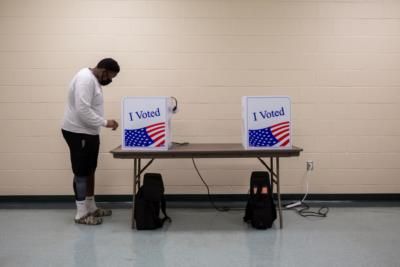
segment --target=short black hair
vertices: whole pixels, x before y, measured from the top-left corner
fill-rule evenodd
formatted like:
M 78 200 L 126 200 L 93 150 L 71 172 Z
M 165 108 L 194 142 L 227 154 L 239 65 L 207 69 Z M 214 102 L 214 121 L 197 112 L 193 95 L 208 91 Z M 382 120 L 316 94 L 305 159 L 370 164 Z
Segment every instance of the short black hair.
M 118 63 L 118 62 L 111 58 L 105 58 L 98 62 L 96 68 L 99 68 L 106 69 L 106 70 L 118 73 L 120 71 L 120 67 Z

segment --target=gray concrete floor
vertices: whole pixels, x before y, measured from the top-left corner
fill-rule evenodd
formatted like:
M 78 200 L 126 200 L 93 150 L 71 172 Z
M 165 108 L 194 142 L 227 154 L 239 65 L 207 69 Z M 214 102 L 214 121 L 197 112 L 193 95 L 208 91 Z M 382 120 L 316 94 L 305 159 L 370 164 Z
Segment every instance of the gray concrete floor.
M 242 222 L 243 211 L 236 210 L 224 213 L 209 209 L 170 208 L 168 211 L 174 222 L 160 230 L 152 231 L 138 231 L 130 229 L 130 209 L 115 209 L 112 217 L 105 218 L 103 225 L 97 226 L 87 226 L 73 224 L 74 209 L 0 209 L 0 267 L 23 266 L 146 266 L 153 267 L 204 266 L 322 266 L 400 266 L 400 209 L 396 207 L 331 207 L 327 219 L 306 219 L 289 210 L 283 212 L 284 226 L 283 230 L 278 229 L 277 221 L 272 229 L 261 231 L 252 229 Z

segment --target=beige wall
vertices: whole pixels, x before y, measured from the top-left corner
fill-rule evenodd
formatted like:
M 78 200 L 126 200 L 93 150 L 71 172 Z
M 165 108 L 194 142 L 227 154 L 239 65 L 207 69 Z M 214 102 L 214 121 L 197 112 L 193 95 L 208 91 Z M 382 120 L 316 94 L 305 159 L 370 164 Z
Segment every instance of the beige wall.
M 173 118 L 173 140 L 195 142 L 241 142 L 240 99 L 242 95 L 289 95 L 292 99 L 294 144 L 305 148 L 301 158 L 282 160 L 283 192 L 302 193 L 306 160 L 315 160 L 315 171 L 309 176 L 311 193 L 400 193 L 400 1 L 380 0 L 352 0 L 277 1 L 235 0 L 86 1 L 0 0 L 0 195 L 35 194 L 71 194 L 71 172 L 66 146 L 60 134 L 60 125 L 69 81 L 80 67 L 93 66 L 103 57 L 111 56 L 118 60 L 122 68 L 120 75 L 111 86 L 105 88 L 106 114 L 119 119 L 120 98 L 129 95 L 175 95 L 180 101 L 180 113 Z M 108 151 L 120 144 L 120 132 L 104 130 L 96 185 L 98 194 L 126 194 L 131 192 L 132 163 L 128 160 L 114 160 Z M 199 159 L 198 164 L 213 193 L 246 193 L 250 170 L 263 168 L 254 160 L 213 160 Z M 158 160 L 151 169 L 164 173 L 168 193 L 206 193 L 189 160 Z

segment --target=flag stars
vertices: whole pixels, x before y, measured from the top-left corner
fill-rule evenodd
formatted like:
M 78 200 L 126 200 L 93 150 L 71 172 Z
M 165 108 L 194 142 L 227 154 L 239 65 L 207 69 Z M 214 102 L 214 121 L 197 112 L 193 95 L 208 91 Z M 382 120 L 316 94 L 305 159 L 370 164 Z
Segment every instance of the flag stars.
M 250 144 L 252 146 L 260 147 L 261 146 L 269 146 L 267 147 L 273 146 L 279 142 L 273 135 L 270 129 L 266 127 L 266 129 L 253 130 L 249 130 L 249 134 Z
M 159 123 L 155 125 L 150 125 L 146 127 L 138 129 L 126 129 L 124 132 L 124 142 L 125 146 L 130 147 L 145 147 L 163 144 L 165 140 L 164 139 L 160 139 L 159 135 L 165 134 L 165 127 Z M 158 134 L 154 134 L 155 131 Z
M 127 130 L 125 130 L 125 145 L 128 146 L 138 146 L 142 147 L 151 145 L 153 142 L 153 141 L 147 133 L 145 128 L 141 128 L 143 129 Z
M 289 137 L 290 129 L 290 122 L 286 121 L 285 122 L 281 122 L 266 128 L 258 129 L 253 129 L 255 130 L 250 129 L 248 130 L 249 134 L 249 142 L 250 146 L 259 147 L 286 146 L 290 141 Z

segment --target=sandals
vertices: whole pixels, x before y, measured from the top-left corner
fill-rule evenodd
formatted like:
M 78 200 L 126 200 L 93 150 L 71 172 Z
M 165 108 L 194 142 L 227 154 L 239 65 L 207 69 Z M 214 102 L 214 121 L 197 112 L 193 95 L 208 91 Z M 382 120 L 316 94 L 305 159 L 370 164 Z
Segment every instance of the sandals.
M 98 217 L 111 216 L 112 214 L 112 210 L 108 209 L 98 208 L 98 209 L 91 213 L 89 214 L 94 217 Z
M 79 219 L 74 219 L 75 223 L 79 224 L 92 225 L 98 225 L 102 223 L 103 222 L 102 218 L 95 217 L 90 214 L 88 214 Z

